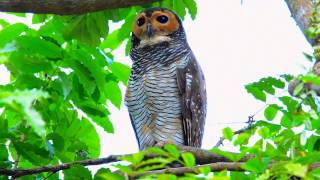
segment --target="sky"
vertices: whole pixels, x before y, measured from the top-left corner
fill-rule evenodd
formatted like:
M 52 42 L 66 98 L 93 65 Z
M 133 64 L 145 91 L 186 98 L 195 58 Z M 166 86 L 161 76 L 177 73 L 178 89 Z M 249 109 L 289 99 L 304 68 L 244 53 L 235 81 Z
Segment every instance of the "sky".
M 206 125 L 203 142 L 203 148 L 209 148 L 213 147 L 222 135 L 222 128 L 229 127 L 235 130 L 239 129 L 245 126 L 249 116 L 254 114 L 265 105 L 246 92 L 244 86 L 251 82 L 257 81 L 261 78 L 269 76 L 278 76 L 282 74 L 297 74 L 305 72 L 311 65 L 304 57 L 302 52 L 312 53 L 312 49 L 308 43 L 293 19 L 291 18 L 290 13 L 284 1 L 274 0 L 243 0 L 242 5 L 240 0 L 197 0 L 198 8 L 197 18 L 193 20 L 188 16 L 183 23 L 189 43 L 204 72 L 206 80 L 208 100 Z M 127 109 L 123 104 L 120 110 L 110 104 L 111 118 L 115 129 L 115 134 L 106 134 L 101 128 L 97 127 L 99 133 L 101 138 L 101 157 L 107 156 L 111 154 L 119 154 L 132 153 L 138 151 L 138 148 L 132 127 L 128 115 Z M 124 55 L 124 46 L 121 47 L 115 51 L 115 60 L 121 62 L 131 65 L 131 59 Z M 8 82 L 9 75 L 3 66 L 0 66 L 0 83 Z M 257 119 L 263 117 L 263 110 L 254 117 Z M 232 147 L 227 143 L 226 148 L 232 151 Z M 126 88 L 122 85 L 123 93 Z

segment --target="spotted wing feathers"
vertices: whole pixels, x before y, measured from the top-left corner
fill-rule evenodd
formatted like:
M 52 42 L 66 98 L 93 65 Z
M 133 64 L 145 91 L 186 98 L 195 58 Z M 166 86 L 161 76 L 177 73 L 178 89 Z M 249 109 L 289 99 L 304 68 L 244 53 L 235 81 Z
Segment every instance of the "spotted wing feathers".
M 177 68 L 177 81 L 179 89 L 182 95 L 182 122 L 184 137 L 185 145 L 197 147 L 201 147 L 202 137 L 203 137 L 204 127 L 206 115 L 206 103 L 207 105 L 206 94 L 205 81 L 203 73 L 200 67 L 193 54 L 191 54 L 188 61 L 187 65 L 184 67 Z

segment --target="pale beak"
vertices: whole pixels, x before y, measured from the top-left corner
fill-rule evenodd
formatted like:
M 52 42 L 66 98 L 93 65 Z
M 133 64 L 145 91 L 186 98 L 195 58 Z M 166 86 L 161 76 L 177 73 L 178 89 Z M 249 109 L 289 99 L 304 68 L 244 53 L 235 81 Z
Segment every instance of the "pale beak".
M 153 34 L 153 29 L 151 24 L 147 24 L 147 35 L 150 39 Z

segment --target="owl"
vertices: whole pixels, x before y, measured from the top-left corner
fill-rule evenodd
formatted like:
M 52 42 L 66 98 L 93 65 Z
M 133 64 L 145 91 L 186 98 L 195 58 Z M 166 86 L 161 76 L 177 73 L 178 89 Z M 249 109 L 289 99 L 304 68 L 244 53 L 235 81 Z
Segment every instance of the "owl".
M 130 52 L 130 56 L 132 60 L 132 69 L 127 88 L 125 98 L 125 102 L 128 108 L 131 121 L 140 150 L 166 143 L 191 146 L 200 147 L 203 135 L 206 115 L 206 91 L 204 75 L 187 42 L 186 35 L 180 19 L 173 11 L 163 8 L 149 8 L 138 14 L 132 28 L 132 47 Z

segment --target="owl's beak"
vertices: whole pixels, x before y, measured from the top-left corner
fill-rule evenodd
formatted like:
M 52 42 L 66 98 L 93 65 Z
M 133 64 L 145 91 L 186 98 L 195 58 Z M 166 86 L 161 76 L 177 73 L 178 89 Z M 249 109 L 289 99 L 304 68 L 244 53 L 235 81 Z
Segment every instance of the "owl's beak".
M 153 34 L 153 29 L 151 24 L 147 24 L 147 34 L 148 38 L 152 38 L 151 37 Z

